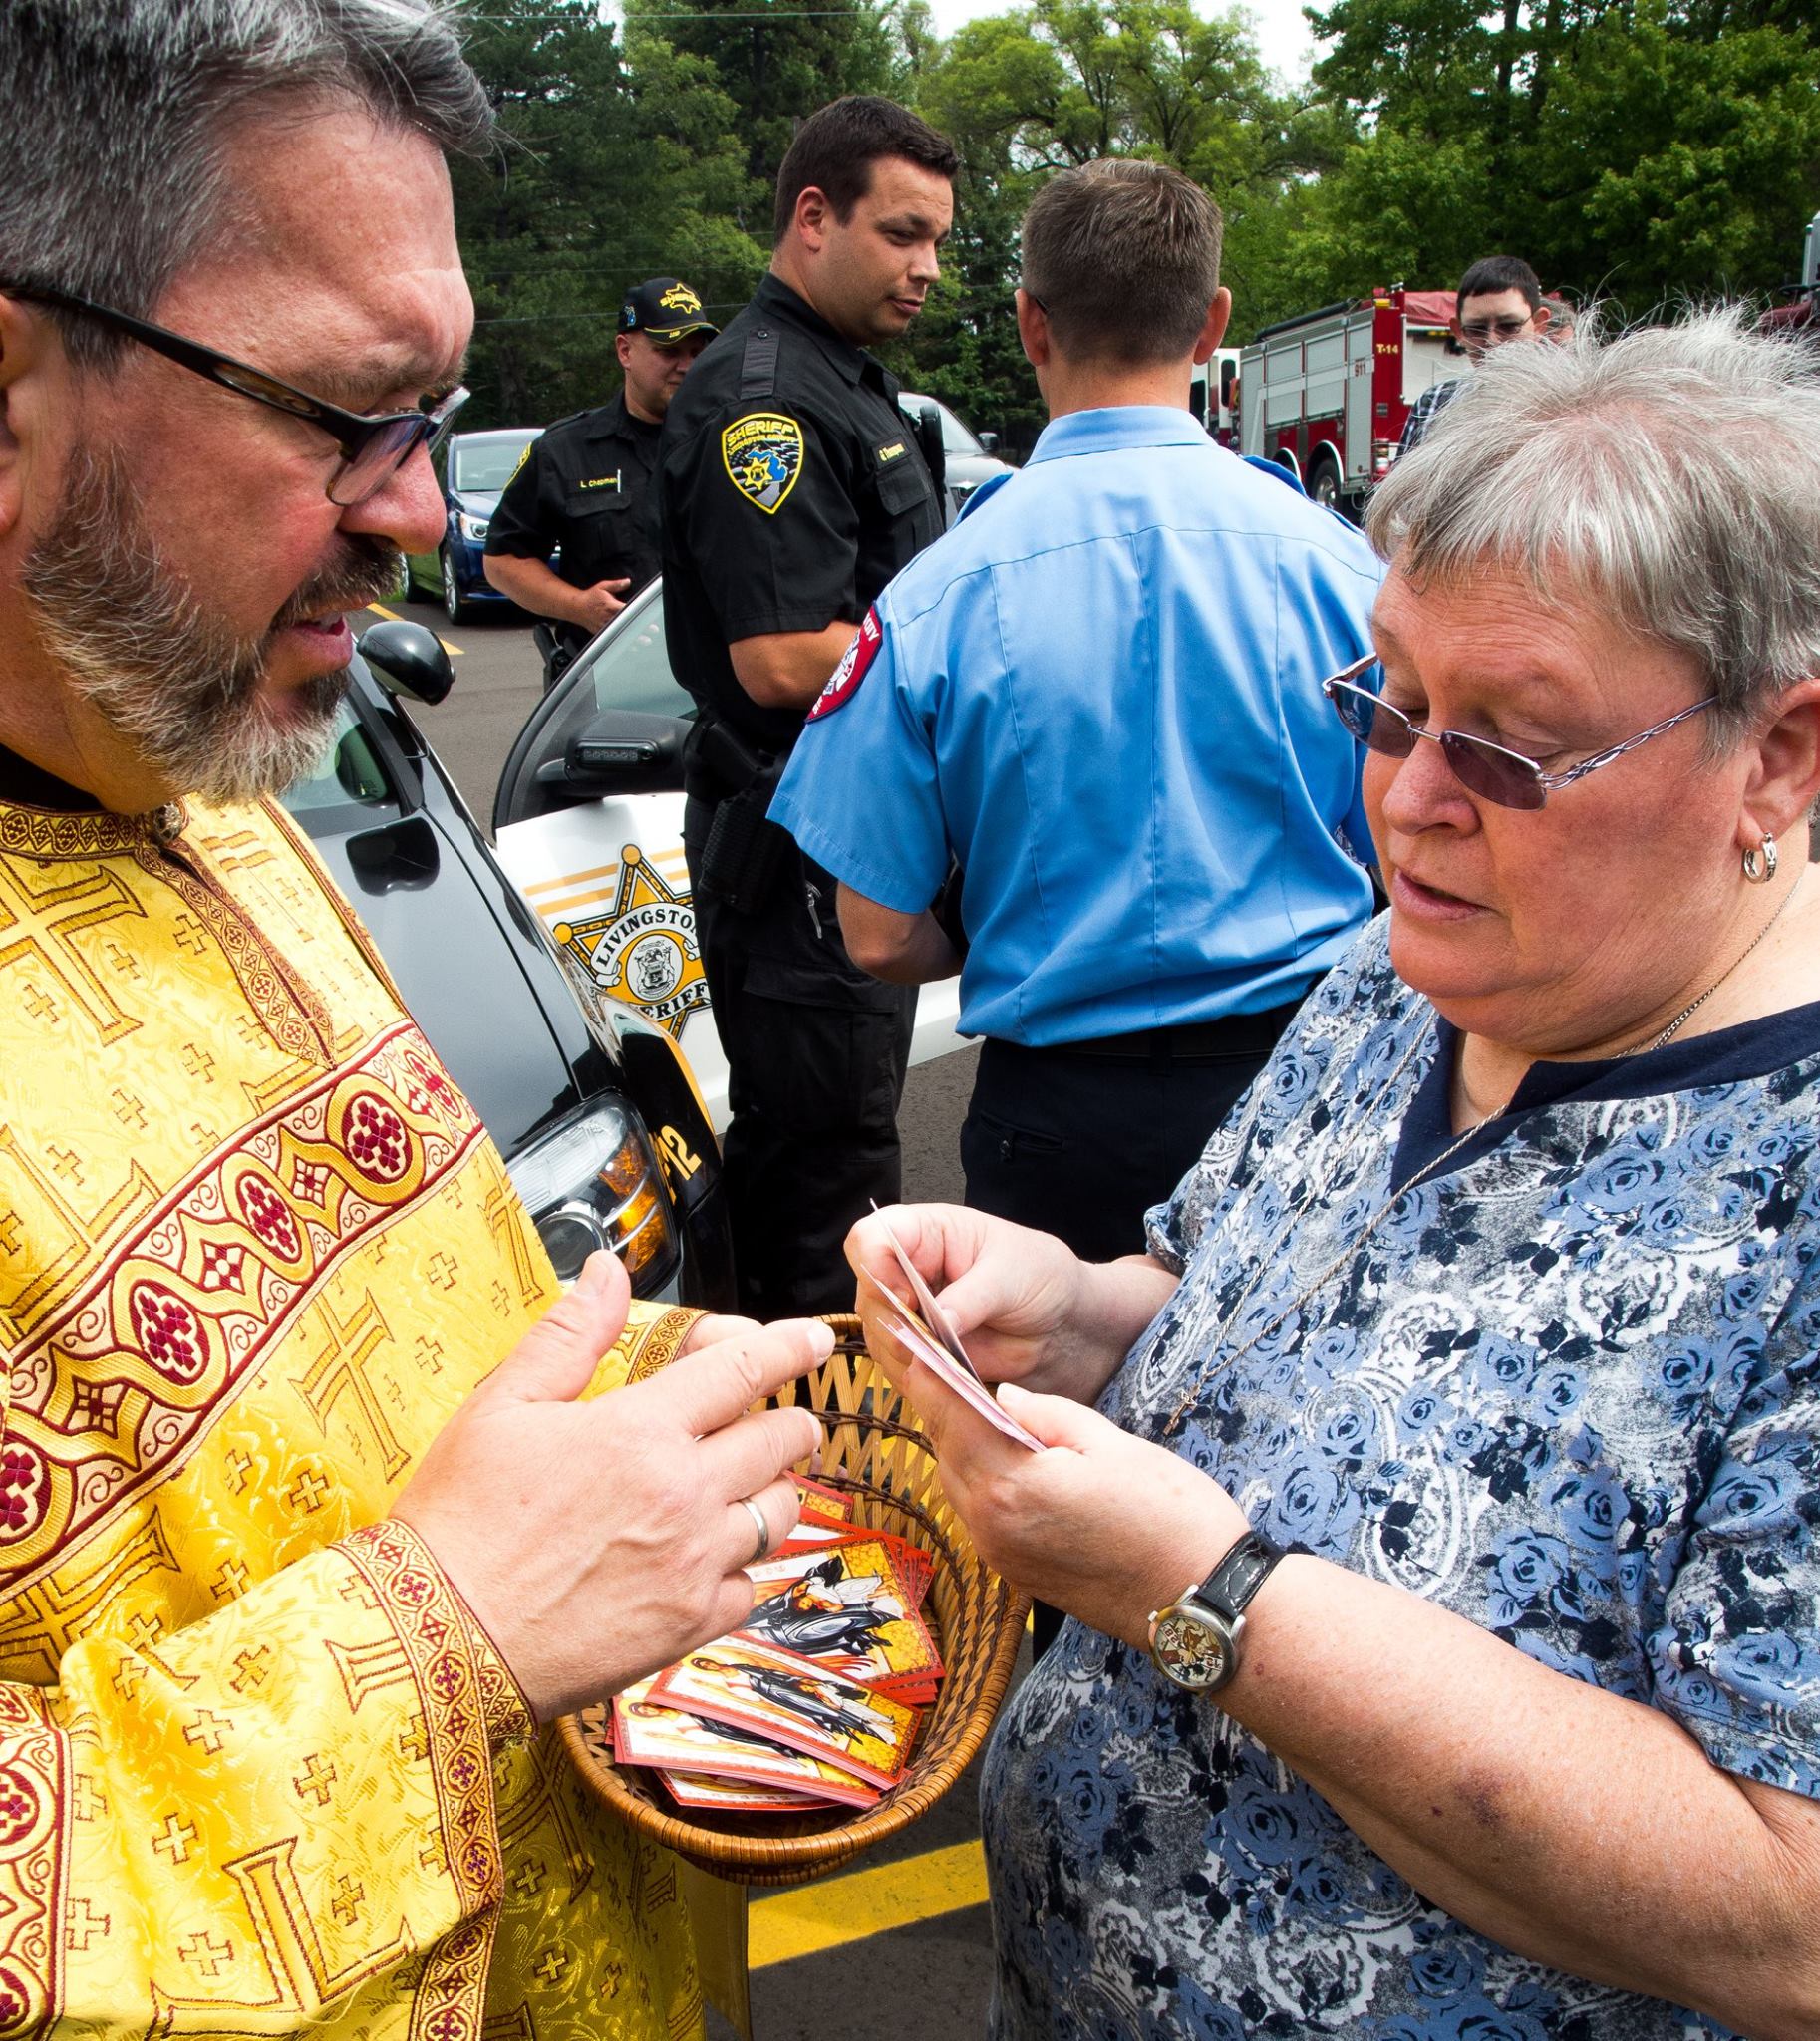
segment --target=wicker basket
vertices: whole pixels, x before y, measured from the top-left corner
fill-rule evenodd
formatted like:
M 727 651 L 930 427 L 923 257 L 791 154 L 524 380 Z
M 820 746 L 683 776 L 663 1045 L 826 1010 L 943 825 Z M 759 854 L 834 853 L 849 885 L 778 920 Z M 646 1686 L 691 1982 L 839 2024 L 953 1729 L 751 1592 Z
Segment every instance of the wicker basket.
M 1029 1604 L 985 1568 L 943 1493 L 935 1461 L 916 1419 L 864 1349 L 856 1316 L 828 1317 L 837 1337 L 834 1352 L 801 1386 L 826 1429 L 819 1480 L 852 1496 L 856 1524 L 905 1536 L 929 1550 L 936 1564 L 924 1611 L 947 1668 L 903 1778 L 868 1810 L 815 1809 L 798 1816 L 682 1815 L 650 1772 L 613 1763 L 604 1705 L 563 1719 L 560 1732 L 584 1783 L 614 1812 L 685 1858 L 725 1879 L 765 1886 L 787 1885 L 830 1871 L 917 1819 L 953 1784 L 982 1744 L 1010 1682 Z

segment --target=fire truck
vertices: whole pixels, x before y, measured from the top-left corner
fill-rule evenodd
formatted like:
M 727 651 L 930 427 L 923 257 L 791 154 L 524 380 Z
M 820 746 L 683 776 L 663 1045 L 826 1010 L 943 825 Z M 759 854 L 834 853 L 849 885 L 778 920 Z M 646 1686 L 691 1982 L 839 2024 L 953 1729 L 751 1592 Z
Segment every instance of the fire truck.
M 1426 388 L 1464 372 L 1468 361 L 1449 333 L 1455 298 L 1450 291 L 1416 291 L 1398 285 L 1266 327 L 1242 352 L 1239 371 L 1240 451 L 1276 460 L 1296 474 L 1315 499 L 1358 517 L 1369 489 L 1390 467 L 1411 406 Z
M 1760 331 L 1795 337 L 1820 347 L 1820 214 L 1816 214 L 1807 226 L 1800 283 L 1783 286 L 1783 292 L 1791 301 L 1764 314 L 1758 323 Z
M 1237 396 L 1240 350 L 1222 347 L 1204 364 L 1196 364 L 1191 375 L 1190 410 L 1221 446 L 1235 446 L 1238 439 Z

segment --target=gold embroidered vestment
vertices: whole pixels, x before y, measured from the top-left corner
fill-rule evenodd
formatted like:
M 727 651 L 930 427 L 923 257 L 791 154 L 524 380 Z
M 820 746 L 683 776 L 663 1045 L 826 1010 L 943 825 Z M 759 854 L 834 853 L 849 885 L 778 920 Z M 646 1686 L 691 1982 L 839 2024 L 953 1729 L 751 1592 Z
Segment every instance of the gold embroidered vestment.
M 299 2034 L 432 2041 L 685 2036 L 699 2032 L 701 2001 L 673 1860 L 593 1807 L 548 1731 L 537 1733 L 505 1665 L 419 1540 L 385 1516 L 428 1442 L 555 1296 L 547 1262 L 494 1148 L 392 989 L 349 913 L 275 807 L 160 812 L 156 819 L 59 813 L 0 801 L 0 1352 L 7 1362 L 0 1504 L 0 2035 Z

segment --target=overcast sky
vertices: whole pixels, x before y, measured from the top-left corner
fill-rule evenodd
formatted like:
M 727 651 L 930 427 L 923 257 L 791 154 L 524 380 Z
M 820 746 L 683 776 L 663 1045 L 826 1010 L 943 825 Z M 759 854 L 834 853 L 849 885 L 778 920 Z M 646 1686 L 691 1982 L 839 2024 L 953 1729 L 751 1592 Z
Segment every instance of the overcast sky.
M 1302 12 L 1303 0 L 1252 0 L 1246 9 L 1256 22 L 1260 50 L 1266 64 L 1291 82 L 1304 75 L 1316 47 Z M 945 36 L 975 16 L 1007 11 L 1007 0 L 930 0 L 937 32 Z

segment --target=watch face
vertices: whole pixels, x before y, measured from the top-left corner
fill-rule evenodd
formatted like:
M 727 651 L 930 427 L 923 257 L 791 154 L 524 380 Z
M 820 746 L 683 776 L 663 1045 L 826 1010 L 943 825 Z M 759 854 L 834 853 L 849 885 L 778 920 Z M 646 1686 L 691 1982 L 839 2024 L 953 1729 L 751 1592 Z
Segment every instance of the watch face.
M 1187 1610 L 1177 1606 L 1162 1613 L 1155 1622 L 1152 1639 L 1152 1655 L 1160 1670 L 1175 1683 L 1189 1689 L 1205 1690 L 1222 1684 L 1231 1665 L 1231 1645 L 1224 1632 Z

